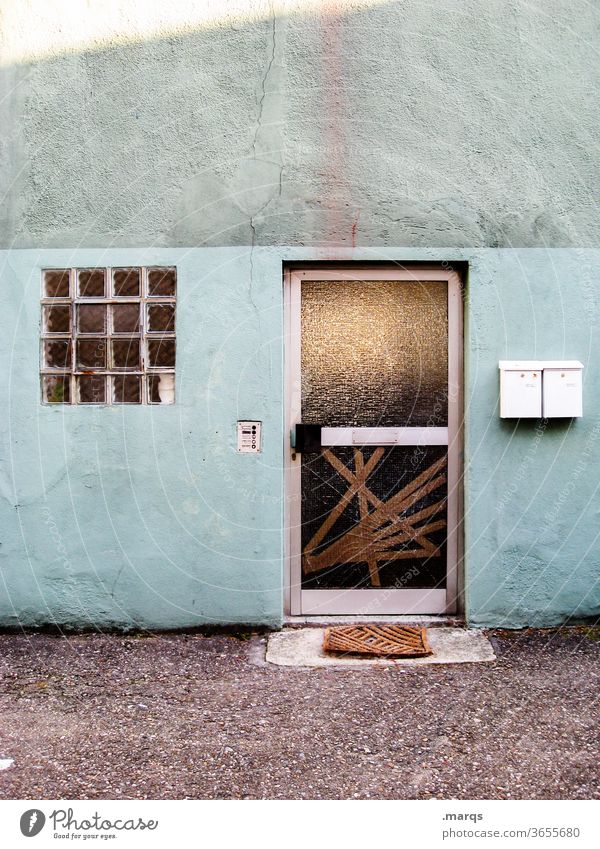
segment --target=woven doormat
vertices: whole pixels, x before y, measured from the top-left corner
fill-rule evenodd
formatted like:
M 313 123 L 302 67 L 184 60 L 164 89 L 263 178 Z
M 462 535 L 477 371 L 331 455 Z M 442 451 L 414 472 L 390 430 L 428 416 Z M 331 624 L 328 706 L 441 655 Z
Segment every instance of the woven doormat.
M 361 626 L 343 626 L 326 628 L 323 644 L 324 651 L 329 652 L 346 653 L 386 657 L 424 657 L 432 654 L 425 628 L 388 625 L 379 626 L 375 625 L 365 625 Z

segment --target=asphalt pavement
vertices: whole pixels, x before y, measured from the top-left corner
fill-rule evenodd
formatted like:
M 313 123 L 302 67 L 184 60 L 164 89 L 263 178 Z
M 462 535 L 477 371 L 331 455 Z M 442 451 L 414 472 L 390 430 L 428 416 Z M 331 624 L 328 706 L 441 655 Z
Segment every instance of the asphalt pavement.
M 90 634 L 63 636 L 40 634 L 0 634 L 0 798 L 141 799 L 225 798 L 334 799 L 358 798 L 533 799 L 600 798 L 600 630 L 581 627 L 541 632 L 488 632 L 497 661 L 447 666 L 293 668 L 272 665 L 265 662 L 265 635 L 141 635 Z

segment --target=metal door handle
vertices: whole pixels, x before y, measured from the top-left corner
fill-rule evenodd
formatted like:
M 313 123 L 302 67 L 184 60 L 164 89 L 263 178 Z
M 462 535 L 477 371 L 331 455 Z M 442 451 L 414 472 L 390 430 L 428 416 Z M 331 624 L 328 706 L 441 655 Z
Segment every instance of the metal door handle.
M 292 446 L 296 452 L 300 453 L 317 452 L 321 451 L 321 435 L 322 425 L 306 424 L 298 423 L 295 427 L 295 438 Z

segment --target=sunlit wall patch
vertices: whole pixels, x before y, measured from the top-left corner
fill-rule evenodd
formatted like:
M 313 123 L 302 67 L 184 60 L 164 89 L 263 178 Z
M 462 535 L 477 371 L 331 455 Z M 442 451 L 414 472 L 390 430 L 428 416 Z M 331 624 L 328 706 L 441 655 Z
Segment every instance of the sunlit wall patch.
M 175 267 L 125 267 L 121 268 L 55 268 L 42 270 L 41 380 L 42 404 L 108 405 L 113 404 L 173 404 L 175 399 L 176 329 L 176 299 L 177 273 Z

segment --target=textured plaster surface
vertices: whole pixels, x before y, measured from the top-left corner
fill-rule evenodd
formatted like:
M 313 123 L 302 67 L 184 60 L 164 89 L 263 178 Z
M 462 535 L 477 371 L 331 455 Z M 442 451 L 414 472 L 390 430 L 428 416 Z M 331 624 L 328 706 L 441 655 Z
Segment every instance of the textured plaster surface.
M 600 496 L 597 469 L 600 446 L 600 415 L 598 337 L 600 252 L 596 251 L 487 251 L 471 263 L 466 304 L 465 371 L 465 476 L 466 591 L 469 622 L 478 625 L 502 621 L 509 625 L 553 625 L 571 617 L 600 616 L 600 538 L 599 534 Z M 571 353 L 584 364 L 583 415 L 582 419 L 500 420 L 498 403 L 498 359 L 569 359 Z
M 2 146 L 0 150 L 3 246 L 160 246 L 272 244 L 446 246 L 597 246 L 599 234 L 595 204 L 600 182 L 596 164 L 600 73 L 595 40 L 600 14 L 595 4 L 579 4 L 575 16 L 570 0 L 490 2 L 486 0 L 363 2 L 284 3 L 246 0 L 244 20 L 217 19 L 213 3 L 209 21 L 193 12 L 176 27 L 153 25 L 150 37 L 141 32 L 138 5 L 119 4 L 118 36 L 89 41 L 95 27 L 104 34 L 110 9 L 102 3 L 81 8 L 81 43 L 64 44 L 64 32 L 74 32 L 68 4 L 57 4 L 54 20 L 35 14 L 36 1 L 11 5 L 0 35 L 9 57 L 26 32 L 34 44 L 47 42 L 48 57 L 11 62 L 0 69 Z
M 0 624 L 56 622 L 78 624 L 173 627 L 215 622 L 261 622 L 275 627 L 282 621 L 283 545 L 283 352 L 282 267 L 284 261 L 328 258 L 329 251 L 242 247 L 225 249 L 14 251 L 2 254 L 3 310 L 3 398 L 1 473 Z M 469 623 L 478 626 L 551 625 L 568 619 L 600 616 L 598 521 L 600 499 L 596 460 L 600 446 L 599 358 L 595 333 L 600 299 L 600 252 L 588 250 L 432 250 L 363 248 L 336 254 L 349 261 L 382 260 L 465 263 L 470 267 L 465 289 L 465 462 L 464 512 L 466 613 Z M 154 263 L 177 263 L 179 279 L 177 397 L 174 407 L 48 408 L 39 403 L 38 358 L 40 269 L 46 265 Z M 585 369 L 583 419 L 517 423 L 498 419 L 499 358 L 581 359 Z M 264 421 L 264 452 L 257 456 L 235 454 L 235 421 L 242 417 Z
M 12 252 L 2 268 L 3 288 L 12 301 L 5 304 L 2 344 L 4 411 L 2 421 L 0 624 L 55 622 L 92 626 L 129 625 L 173 627 L 210 622 L 263 622 L 278 625 L 282 612 L 281 311 L 280 267 L 272 266 L 273 286 L 252 286 L 249 254 L 237 251 L 104 253 L 76 252 Z M 40 405 L 38 358 L 40 265 L 77 263 L 177 263 L 178 273 L 176 405 L 166 407 L 53 407 Z M 265 451 L 259 455 L 235 454 L 235 422 L 249 417 L 263 420 Z M 265 274 L 257 258 L 254 273 Z
M 15 56 L 0 67 L 0 243 L 10 249 L 1 256 L 3 397 L 1 474 L 0 625 L 58 623 L 171 627 L 213 622 L 282 622 L 283 500 L 282 263 L 290 259 L 466 262 L 469 266 L 465 303 L 465 577 L 467 617 L 473 625 L 544 625 L 599 614 L 596 462 L 600 430 L 596 327 L 599 294 L 598 215 L 598 65 L 594 38 L 600 15 L 591 3 L 573 11 L 568 0 L 535 3 L 470 0 L 316 4 L 247 2 L 247 17 L 199 22 L 196 18 L 144 34 L 122 4 L 115 40 L 92 38 L 95 16 L 107 15 L 106 4 L 82 4 L 82 45 L 64 43 L 66 4 L 57 3 L 54 23 L 35 15 L 36 0 L 8 4 L 0 35 L 7 48 L 26 42 L 17 34 L 46 27 L 49 51 L 41 58 Z M 156 262 L 179 265 L 177 403 L 173 408 L 49 409 L 40 406 L 38 379 L 39 277 L 42 266 Z M 577 358 L 585 362 L 584 419 L 548 424 L 501 422 L 498 418 L 498 358 Z M 265 452 L 257 458 L 236 456 L 233 429 L 238 417 L 264 420 Z

